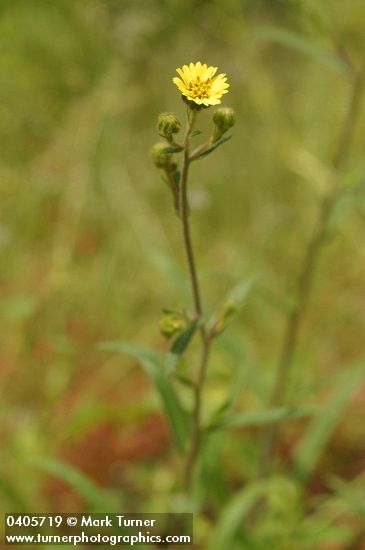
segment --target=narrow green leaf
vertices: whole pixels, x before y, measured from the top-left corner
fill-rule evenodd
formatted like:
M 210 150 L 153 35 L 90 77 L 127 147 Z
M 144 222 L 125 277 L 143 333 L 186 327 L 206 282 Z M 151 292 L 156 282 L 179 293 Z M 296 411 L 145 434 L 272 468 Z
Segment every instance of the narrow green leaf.
M 223 402 L 213 414 L 212 419 L 208 428 L 211 431 L 221 429 L 227 420 L 227 418 L 230 414 L 233 406 L 234 398 L 231 390 L 230 394 L 227 399 Z
M 172 314 L 181 316 L 183 311 L 170 308 L 162 308 L 162 312 L 165 314 Z
M 59 460 L 51 459 L 39 459 L 34 463 L 40 468 L 68 483 L 80 496 L 82 496 L 92 509 L 96 512 L 101 512 L 105 511 L 116 512 L 120 510 L 120 504 L 119 499 L 109 493 L 102 488 L 97 486 L 92 480 L 79 470 L 74 467 Z
M 264 377 L 257 376 L 259 366 L 252 358 L 247 350 L 245 339 L 240 332 L 239 338 L 236 334 L 226 331 L 222 336 L 215 341 L 215 346 L 229 362 L 233 367 L 235 375 L 232 379 L 232 388 L 234 403 L 236 403 L 240 397 L 242 387 L 245 387 L 247 391 L 251 391 L 254 396 L 265 406 L 267 399 L 267 385 Z M 241 367 L 245 364 L 245 368 Z
M 171 373 L 175 371 L 178 363 L 181 357 L 187 348 L 199 325 L 198 320 L 195 320 L 184 328 L 184 330 L 178 335 L 173 344 L 166 358 L 166 372 Z
M 243 527 L 245 517 L 251 511 L 253 507 L 266 493 L 268 484 L 266 480 L 257 482 L 245 488 L 239 492 L 235 496 L 224 509 L 212 533 L 209 546 L 209 550 L 226 550 L 232 547 L 236 536 L 237 536 L 239 529 Z
M 241 306 L 245 300 L 247 296 L 251 290 L 254 283 L 255 279 L 251 279 L 243 281 L 242 281 L 237 284 L 231 291 L 230 294 L 230 298 L 238 305 L 236 306 Z
M 246 355 L 242 348 L 242 342 L 237 342 L 237 339 L 233 336 L 227 336 L 227 332 L 223 337 L 216 342 L 216 346 L 226 357 L 227 351 L 232 365 L 229 388 L 227 388 L 227 392 L 225 400 L 212 415 L 209 425 L 218 424 L 223 419 L 225 420 L 232 412 L 240 398 L 243 387 L 247 390 L 247 374 L 250 369 Z M 245 368 L 240 367 L 245 363 Z
M 348 67 L 344 61 L 337 55 L 316 42 L 307 37 L 288 30 L 283 28 L 272 26 L 264 26 L 255 31 L 255 35 L 257 38 L 277 43 L 314 58 L 324 64 L 329 68 L 339 73 L 344 76 L 347 76 L 349 71 Z
M 180 383 L 186 387 L 190 388 L 190 389 L 194 387 L 192 380 L 183 375 L 182 374 L 175 371 L 173 374 L 174 378 Z
M 188 325 L 187 325 L 185 329 L 181 332 L 174 342 L 171 349 L 171 353 L 178 355 L 182 355 L 185 351 L 198 328 L 199 324 L 199 320 L 195 320 Z
M 165 153 L 175 153 L 180 152 L 184 149 L 183 148 L 174 146 L 166 146 L 162 151 Z
M 180 357 L 177 355 L 170 352 L 169 352 L 166 357 L 165 366 L 165 370 L 168 375 L 175 375 Z
M 212 509 L 221 510 L 223 502 L 227 502 L 232 496 L 231 489 L 227 483 L 227 478 L 225 470 L 222 466 L 222 456 L 225 446 L 225 434 L 222 432 L 216 432 L 208 437 L 204 437 L 202 441 L 197 468 L 197 473 L 194 487 L 196 502 L 199 503 L 209 502 Z
M 165 375 L 164 370 L 164 356 L 161 354 L 144 346 L 126 342 L 107 342 L 98 347 L 103 350 L 128 354 L 136 358 L 152 381 L 158 392 L 177 447 L 180 452 L 184 451 L 189 431 L 189 420 L 187 412 L 183 408 L 179 399 L 172 385 Z
M 294 459 L 296 476 L 303 481 L 309 478 L 316 467 L 332 435 L 344 413 L 351 395 L 365 377 L 365 359 L 361 361 L 346 367 L 336 381 L 336 387 L 332 396 L 327 405 L 323 407 L 321 414 L 315 417 L 305 433 L 296 450 Z
M 193 130 L 190 135 L 190 139 L 195 137 L 203 133 L 202 132 L 201 130 Z
M 240 311 L 247 297 L 253 286 L 255 279 L 251 278 L 250 280 L 246 280 L 239 283 L 229 292 L 219 310 L 215 312 L 209 322 L 209 326 L 215 336 L 223 332 L 231 321 Z
M 227 137 L 223 137 L 216 142 L 206 150 L 192 160 L 197 160 L 205 157 L 212 153 L 213 151 L 221 145 L 229 140 L 233 136 L 225 136 Z
M 179 189 L 180 177 L 180 172 L 179 170 L 175 170 L 172 174 L 172 179 L 176 188 Z
M 301 418 L 315 415 L 320 411 L 319 407 L 308 405 L 309 406 L 297 407 L 288 407 L 276 408 L 265 410 L 240 413 L 222 417 L 210 426 L 210 430 L 217 430 L 229 428 L 248 427 L 276 423 L 284 420 L 291 419 Z
M 106 351 L 123 353 L 128 354 L 133 356 L 140 361 L 146 361 L 146 365 L 148 362 L 148 369 L 153 371 L 159 368 L 163 363 L 163 354 L 157 351 L 146 346 L 141 345 L 122 341 L 107 341 L 109 342 L 104 342 L 98 345 L 98 349 L 102 351 Z M 145 368 L 145 364 L 141 366 Z

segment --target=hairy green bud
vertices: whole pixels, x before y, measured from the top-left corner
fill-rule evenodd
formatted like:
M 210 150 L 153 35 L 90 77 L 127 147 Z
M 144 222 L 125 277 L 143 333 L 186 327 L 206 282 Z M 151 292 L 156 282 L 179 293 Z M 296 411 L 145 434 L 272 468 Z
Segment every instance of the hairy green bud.
M 165 142 L 160 142 L 155 144 L 152 148 L 150 152 L 150 156 L 156 167 L 163 169 L 170 170 L 173 166 L 172 156 L 171 153 L 166 152 L 167 146 Z
M 215 125 L 215 129 L 213 139 L 213 143 L 219 140 L 230 128 L 234 126 L 236 119 L 235 111 L 231 108 L 227 107 L 223 107 L 216 110 L 213 115 L 213 121 Z
M 178 314 L 172 313 L 166 313 L 160 321 L 159 325 L 161 333 L 168 339 L 169 339 L 181 332 L 185 327 L 188 321 L 184 317 Z
M 175 114 L 167 112 L 159 114 L 158 120 L 157 127 L 159 134 L 166 138 L 170 143 L 173 139 L 173 135 L 178 133 L 181 128 L 181 124 Z

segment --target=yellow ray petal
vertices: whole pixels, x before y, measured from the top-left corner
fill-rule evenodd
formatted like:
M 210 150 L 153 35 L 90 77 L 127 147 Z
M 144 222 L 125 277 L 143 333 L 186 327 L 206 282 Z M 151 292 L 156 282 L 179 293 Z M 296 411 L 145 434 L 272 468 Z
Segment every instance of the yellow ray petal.
M 212 78 L 215 74 L 218 69 L 218 67 L 216 67 L 210 66 L 212 67 L 208 67 L 206 72 L 207 76 L 207 78 Z
M 188 81 L 186 77 L 186 73 L 181 69 L 179 68 L 175 70 L 177 71 L 177 72 L 180 76 L 182 80 L 186 83 L 188 83 Z

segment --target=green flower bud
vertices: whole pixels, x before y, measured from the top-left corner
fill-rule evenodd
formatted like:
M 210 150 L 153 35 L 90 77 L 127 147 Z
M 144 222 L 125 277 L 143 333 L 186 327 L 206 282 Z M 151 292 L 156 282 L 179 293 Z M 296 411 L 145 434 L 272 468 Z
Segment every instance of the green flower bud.
M 159 324 L 160 330 L 163 335 L 168 339 L 172 338 L 174 336 L 182 331 L 187 324 L 187 320 L 183 316 L 173 313 L 166 313 L 162 318 Z
M 161 113 L 158 118 L 157 126 L 159 134 L 166 138 L 168 141 L 172 141 L 173 135 L 179 132 L 181 128 L 181 124 L 178 119 L 174 113 Z
M 159 142 L 154 145 L 151 150 L 150 153 L 151 158 L 157 168 L 172 170 L 171 169 L 173 165 L 171 153 L 166 153 L 167 145 L 163 142 Z
M 213 138 L 213 142 L 215 142 L 222 137 L 224 133 L 225 133 L 232 127 L 233 127 L 236 121 L 236 116 L 234 110 L 228 107 L 223 107 L 216 110 L 213 115 L 213 121 L 215 125 L 215 129 Z

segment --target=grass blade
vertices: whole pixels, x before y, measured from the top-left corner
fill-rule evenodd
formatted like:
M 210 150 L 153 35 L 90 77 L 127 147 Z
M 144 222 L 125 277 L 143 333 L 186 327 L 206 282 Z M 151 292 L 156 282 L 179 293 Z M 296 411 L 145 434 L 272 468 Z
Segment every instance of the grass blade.
M 221 418 L 215 424 L 210 427 L 211 430 L 248 427 L 265 425 L 279 422 L 283 420 L 301 418 L 316 415 L 320 408 L 309 405 L 308 406 L 298 407 L 286 407 L 269 409 L 267 410 L 247 412 L 235 414 Z
M 267 481 L 260 481 L 251 485 L 238 493 L 230 502 L 223 511 L 221 516 L 211 536 L 211 542 L 209 546 L 209 550 L 226 550 L 232 547 L 233 542 L 237 534 L 240 527 L 242 527 L 244 519 L 256 503 L 267 492 Z M 253 547 L 247 545 L 247 549 Z
M 41 459 L 36 462 L 37 466 L 58 478 L 60 478 L 72 487 L 78 494 L 84 498 L 93 511 L 98 512 L 117 512 L 120 508 L 120 501 L 102 488 L 97 486 L 94 482 L 79 470 L 59 460 L 51 459 Z
M 351 395 L 365 376 L 365 359 L 344 369 L 336 384 L 336 388 L 332 397 L 327 404 L 322 410 L 322 414 L 315 417 L 304 435 L 297 448 L 294 458 L 296 475 L 303 481 L 309 478 L 316 467 L 320 459 L 325 448 L 328 443 L 346 408 Z

